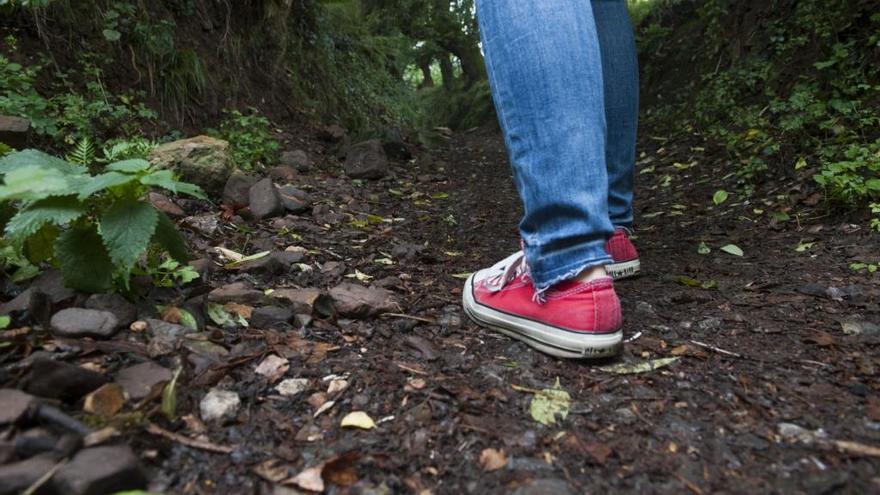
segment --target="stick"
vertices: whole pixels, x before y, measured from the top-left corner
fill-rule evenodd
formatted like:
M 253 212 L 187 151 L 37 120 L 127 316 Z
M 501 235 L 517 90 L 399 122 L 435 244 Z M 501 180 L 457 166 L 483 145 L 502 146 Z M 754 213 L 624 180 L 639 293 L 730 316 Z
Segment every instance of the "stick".
M 404 319 L 408 319 L 422 322 L 430 324 L 435 324 L 436 322 L 435 320 L 428 318 L 421 317 L 404 314 L 398 313 L 384 313 L 380 316 L 387 317 L 392 317 Z
M 53 477 L 56 472 L 68 462 L 68 458 L 64 458 L 57 463 L 48 471 L 42 476 L 29 486 L 26 490 L 22 492 L 22 495 L 33 495 L 41 487 Z
M 146 431 L 152 434 L 163 437 L 181 444 L 190 447 L 216 453 L 228 454 L 234 451 L 232 447 L 215 444 L 210 442 L 193 439 L 164 429 L 150 422 L 147 426 Z
M 677 473 L 673 473 L 673 475 L 690 490 L 697 495 L 703 495 L 703 491 L 696 484 L 685 477 Z
M 693 340 L 688 341 L 693 344 L 713 351 L 719 353 L 742 359 L 745 357 L 740 354 L 722 349 L 714 346 Z

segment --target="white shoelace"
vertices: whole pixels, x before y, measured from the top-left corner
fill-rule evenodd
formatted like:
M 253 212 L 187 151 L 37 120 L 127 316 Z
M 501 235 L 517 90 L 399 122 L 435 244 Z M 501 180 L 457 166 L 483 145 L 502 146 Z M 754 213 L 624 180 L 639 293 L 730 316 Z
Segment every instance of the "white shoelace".
M 484 280 L 485 287 L 491 292 L 500 292 L 509 283 L 524 274 L 528 275 L 529 269 L 525 259 L 524 251 L 518 251 L 487 269 L 489 273 Z

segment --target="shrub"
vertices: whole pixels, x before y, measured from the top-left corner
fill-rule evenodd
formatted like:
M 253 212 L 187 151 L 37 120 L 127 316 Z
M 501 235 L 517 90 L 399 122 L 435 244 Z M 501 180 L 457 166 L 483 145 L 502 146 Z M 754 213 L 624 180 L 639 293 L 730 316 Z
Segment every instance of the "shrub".
M 90 175 L 84 166 L 71 163 L 36 150 L 25 150 L 8 154 L 0 160 L 0 174 L 5 182 L 0 187 L 0 207 L 7 207 L 13 202 L 17 203 L 17 212 L 5 224 L 5 241 L 20 250 L 32 264 L 47 261 L 60 267 L 65 282 L 69 287 L 87 292 L 104 292 L 116 287 L 128 289 L 132 271 L 150 246 L 160 247 L 174 259 L 185 262 L 187 255 L 185 244 L 169 218 L 141 198 L 149 188 L 156 187 L 200 198 L 205 196 L 197 186 L 175 180 L 171 171 L 158 169 L 143 159 L 132 159 L 110 163 L 99 175 Z
M 251 109 L 248 114 L 235 110 L 225 112 L 227 116 L 221 124 L 219 130 L 211 130 L 207 132 L 214 137 L 218 137 L 228 141 L 231 147 L 233 160 L 238 167 L 247 170 L 251 170 L 258 164 L 268 165 L 278 158 L 279 144 L 272 138 L 270 122 L 267 118 L 259 114 L 256 109 Z

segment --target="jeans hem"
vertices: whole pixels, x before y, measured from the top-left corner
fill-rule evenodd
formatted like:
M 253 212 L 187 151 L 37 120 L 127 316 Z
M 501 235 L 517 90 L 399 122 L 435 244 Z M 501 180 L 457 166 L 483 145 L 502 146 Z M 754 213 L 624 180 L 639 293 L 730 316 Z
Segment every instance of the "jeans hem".
M 538 298 L 553 286 L 566 280 L 572 279 L 588 268 L 610 264 L 612 259 L 607 255 L 591 259 L 576 264 L 572 264 L 560 269 L 553 270 L 550 274 L 545 275 L 542 279 L 547 279 L 547 281 L 539 282 L 534 273 L 532 273 L 533 282 Z

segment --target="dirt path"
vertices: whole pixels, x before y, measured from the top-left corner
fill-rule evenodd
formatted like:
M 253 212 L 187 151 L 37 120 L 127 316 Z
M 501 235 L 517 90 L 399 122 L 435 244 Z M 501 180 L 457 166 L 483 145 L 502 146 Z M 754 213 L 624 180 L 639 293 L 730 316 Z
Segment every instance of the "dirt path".
M 327 493 L 868 493 L 880 491 L 880 409 L 878 371 L 880 278 L 848 269 L 853 261 L 877 262 L 877 236 L 809 206 L 814 197 L 781 183 L 754 196 L 771 200 L 749 204 L 737 195 L 725 154 L 690 136 L 645 139 L 639 166 L 637 245 L 642 254 L 644 276 L 620 284 L 628 343 L 623 358 L 606 364 L 555 360 L 465 321 L 459 306 L 462 280 L 454 276 L 488 265 L 516 248 L 518 207 L 499 136 L 489 131 L 456 135 L 449 145 L 395 168 L 396 179 L 361 184 L 318 170 L 298 180 L 316 197 L 312 213 L 253 225 L 225 221 L 214 236 L 190 235 L 190 242 L 202 253 L 219 244 L 244 253 L 299 245 L 309 250 L 298 269 L 276 273 L 215 271 L 208 284 L 181 294 L 159 291 L 157 300 L 199 305 L 210 290 L 239 281 L 261 290 L 306 287 L 325 289 L 355 279 L 389 288 L 399 303 L 393 315 L 364 318 L 317 318 L 301 329 L 209 328 L 205 338 L 230 353 L 221 355 L 188 345 L 155 359 L 171 370 L 183 363 L 176 421 L 162 419 L 157 398 L 112 421 L 150 469 L 154 490 L 170 493 L 298 493 L 299 488 L 325 486 Z M 146 358 L 147 338 L 135 334 L 116 337 L 116 347 L 86 348 L 74 358 L 112 374 Z M 553 387 L 556 381 L 571 396 L 569 416 L 551 427 L 537 423 L 529 412 L 535 391 Z M 238 394 L 241 407 L 226 423 L 198 421 L 199 402 L 213 386 Z M 231 448 L 230 454 L 211 453 L 144 432 L 145 419 L 182 436 Z M 622 375 L 599 367 L 621 363 L 627 366 L 670 357 L 677 361 L 644 373 Z M 285 357 L 288 369 L 273 379 L 254 373 L 255 366 L 272 354 Z M 339 427 L 350 411 L 365 411 L 378 425 L 369 431 Z M 305 379 L 301 393 L 283 397 L 275 388 L 280 379 Z M 725 203 L 714 207 L 712 196 L 721 187 L 732 193 Z M 719 249 L 732 243 L 745 255 L 736 257 Z M 204 206 L 183 204 L 191 215 Z M 701 242 L 712 251 L 700 255 Z

